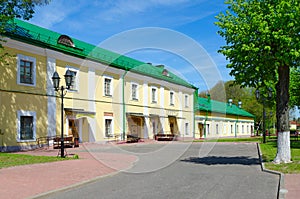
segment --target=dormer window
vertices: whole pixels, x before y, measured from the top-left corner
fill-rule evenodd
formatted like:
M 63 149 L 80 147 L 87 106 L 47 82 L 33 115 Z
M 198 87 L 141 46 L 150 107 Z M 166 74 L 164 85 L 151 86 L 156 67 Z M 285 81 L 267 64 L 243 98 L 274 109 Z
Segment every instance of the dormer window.
M 75 47 L 75 46 L 72 40 L 69 36 L 65 35 L 62 35 L 58 38 L 57 43 L 60 44 L 71 47 Z
M 167 69 L 165 69 L 162 71 L 162 75 L 169 77 L 169 73 Z

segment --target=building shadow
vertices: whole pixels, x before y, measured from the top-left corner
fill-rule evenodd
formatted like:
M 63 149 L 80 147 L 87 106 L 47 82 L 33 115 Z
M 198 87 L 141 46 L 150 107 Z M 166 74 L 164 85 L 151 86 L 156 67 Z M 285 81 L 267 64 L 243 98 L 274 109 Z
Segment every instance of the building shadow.
M 226 157 L 218 156 L 208 156 L 206 157 L 191 157 L 184 159 L 180 160 L 183 162 L 198 164 L 209 165 L 256 165 L 260 164 L 259 160 L 258 158 L 254 158 L 247 156 Z

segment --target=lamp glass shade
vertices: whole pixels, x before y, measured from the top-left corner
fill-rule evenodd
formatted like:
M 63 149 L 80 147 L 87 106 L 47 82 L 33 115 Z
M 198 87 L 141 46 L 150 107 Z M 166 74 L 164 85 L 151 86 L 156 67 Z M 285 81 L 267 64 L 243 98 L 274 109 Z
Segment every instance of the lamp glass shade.
M 72 79 L 73 77 L 71 71 L 68 69 L 65 74 L 64 77 L 65 77 L 65 81 L 67 89 L 70 89 L 70 87 L 72 83 Z
M 60 78 L 57 72 L 55 71 L 53 74 L 52 78 L 53 84 L 54 89 L 57 90 L 58 90 L 60 82 Z
M 238 103 L 238 107 L 241 108 L 242 108 L 242 101 L 239 101 Z

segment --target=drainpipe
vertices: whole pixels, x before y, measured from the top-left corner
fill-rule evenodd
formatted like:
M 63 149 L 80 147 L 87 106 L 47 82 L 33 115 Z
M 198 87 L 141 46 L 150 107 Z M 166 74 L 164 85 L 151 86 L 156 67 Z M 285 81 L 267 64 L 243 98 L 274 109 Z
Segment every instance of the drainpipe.
M 193 107 L 193 137 L 195 140 L 195 124 L 196 118 L 195 120 L 196 108 L 196 102 L 198 102 L 198 90 L 197 88 L 194 92 L 194 98 L 193 102 L 194 100 Z
M 204 137 L 205 139 L 207 135 L 206 134 L 206 133 L 207 129 L 206 131 L 207 127 L 206 123 L 208 116 L 208 111 L 207 109 L 204 123 Z
M 235 125 L 235 137 L 237 137 L 237 128 L 238 118 L 239 118 L 237 113 L 237 119 Z
M 122 140 L 125 140 L 125 136 L 126 122 L 126 111 L 125 96 L 125 79 L 124 81 L 125 75 L 126 75 L 128 71 L 126 69 L 124 73 L 122 76 L 122 98 L 123 114 L 123 125 Z

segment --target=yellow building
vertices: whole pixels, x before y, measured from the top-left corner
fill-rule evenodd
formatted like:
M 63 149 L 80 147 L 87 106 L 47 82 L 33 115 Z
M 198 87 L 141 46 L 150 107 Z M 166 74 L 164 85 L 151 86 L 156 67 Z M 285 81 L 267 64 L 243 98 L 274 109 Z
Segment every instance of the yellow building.
M 0 65 L 0 104 L 1 108 L 0 123 L 0 145 L 1 151 L 14 151 L 24 149 L 35 148 L 44 139 L 59 136 L 61 132 L 61 100 L 54 91 L 52 79 L 53 74 L 56 70 L 61 78 L 61 85 L 65 85 L 63 76 L 68 69 L 74 77 L 71 88 L 67 90 L 64 100 L 63 121 L 64 136 L 78 137 L 80 142 L 91 142 L 106 141 L 111 139 L 126 140 L 128 134 L 143 139 L 153 139 L 156 134 L 172 134 L 178 137 L 194 137 L 194 97 L 197 92 L 196 88 L 166 69 L 162 65 L 156 66 L 105 50 L 92 45 L 46 29 L 15 19 L 15 26 L 11 24 L 6 27 L 5 40 L 3 44 L 6 53 L 10 53 Z
M 195 138 L 211 138 L 234 137 L 242 137 L 244 136 L 249 137 L 253 135 L 254 129 L 254 116 L 241 108 L 241 104 L 237 105 L 233 104 L 232 101 L 225 103 L 213 100 L 212 101 L 208 95 L 208 98 L 199 98 L 196 106 L 195 119 Z

